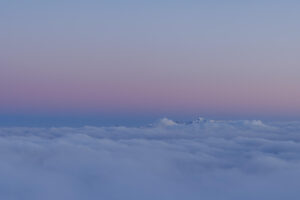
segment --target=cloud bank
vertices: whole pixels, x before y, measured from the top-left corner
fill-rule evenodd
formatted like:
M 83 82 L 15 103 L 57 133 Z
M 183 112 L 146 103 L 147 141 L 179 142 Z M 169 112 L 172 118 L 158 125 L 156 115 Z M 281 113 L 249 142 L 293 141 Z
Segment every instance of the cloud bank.
M 224 200 L 277 199 L 300 199 L 300 122 L 274 122 L 264 123 L 258 120 L 250 121 L 217 121 L 200 118 L 192 122 L 180 123 L 165 118 L 158 122 L 145 127 L 93 127 L 71 128 L 67 127 L 59 128 L 0 128 L 0 199 L 44 200 L 63 199 L 79 200 L 84 199 L 99 199 L 112 200 L 119 199 L 142 200 L 164 199 L 215 200 L 220 199 Z

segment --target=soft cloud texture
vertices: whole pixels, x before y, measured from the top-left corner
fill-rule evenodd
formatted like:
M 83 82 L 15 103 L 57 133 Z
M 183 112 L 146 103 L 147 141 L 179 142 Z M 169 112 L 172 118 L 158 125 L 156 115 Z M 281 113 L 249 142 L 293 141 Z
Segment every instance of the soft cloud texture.
M 227 200 L 241 199 L 245 200 L 256 199 L 299 199 L 300 157 L 300 122 L 274 122 L 264 123 L 258 120 L 250 121 L 217 121 L 200 118 L 192 122 L 184 123 L 175 122 L 166 118 L 153 125 L 133 128 L 125 127 L 39 128 L 0 128 L 0 199 L 44 200 L 63 199 L 104 199 L 108 200 L 113 199 L 165 199 L 214 200 L 218 199 Z

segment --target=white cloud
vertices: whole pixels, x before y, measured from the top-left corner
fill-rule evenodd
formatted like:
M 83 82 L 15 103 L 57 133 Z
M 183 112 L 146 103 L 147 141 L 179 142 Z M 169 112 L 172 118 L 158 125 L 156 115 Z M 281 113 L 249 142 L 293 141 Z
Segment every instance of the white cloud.
M 172 120 L 171 120 L 167 118 L 163 118 L 160 120 L 159 121 L 157 124 L 159 126 L 173 126 L 178 124 Z
M 155 125 L 147 127 L 106 127 L 58 128 L 0 128 L 0 199 L 20 199 L 25 200 L 46 199 L 107 199 L 173 199 L 203 199 L 207 200 L 224 199 L 299 199 L 300 157 L 300 123 L 296 122 L 266 123 L 259 121 L 230 121 L 196 120 L 190 123 L 178 123 L 165 118 Z

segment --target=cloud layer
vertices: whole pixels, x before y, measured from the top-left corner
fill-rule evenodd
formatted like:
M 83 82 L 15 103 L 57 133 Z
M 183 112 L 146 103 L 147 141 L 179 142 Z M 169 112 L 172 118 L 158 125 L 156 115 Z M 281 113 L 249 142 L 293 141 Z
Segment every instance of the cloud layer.
M 149 200 L 158 199 L 221 200 L 250 199 L 299 199 L 300 195 L 300 122 L 274 122 L 264 123 L 258 120 L 250 121 L 217 121 L 200 118 L 192 122 L 180 123 L 165 119 L 146 127 L 116 127 L 48 128 L 0 128 L 0 199 L 44 200 L 63 199 L 72 199 L 76 200 L 87 199 L 144 199 Z

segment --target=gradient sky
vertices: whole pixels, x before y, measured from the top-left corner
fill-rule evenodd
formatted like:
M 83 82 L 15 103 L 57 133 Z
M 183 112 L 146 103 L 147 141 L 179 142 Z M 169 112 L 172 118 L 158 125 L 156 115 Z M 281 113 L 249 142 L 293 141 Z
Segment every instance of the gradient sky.
M 274 0 L 248 1 L 175 1 L 136 1 L 132 0 L 102 1 L 90 0 L 80 1 L 72 0 L 33 1 L 1 0 L 0 8 L 0 116 L 5 117 L 37 115 L 42 116 L 69 115 L 137 116 L 192 116 L 201 115 L 214 117 L 269 118 L 300 118 L 300 5 L 299 1 L 278 1 Z

